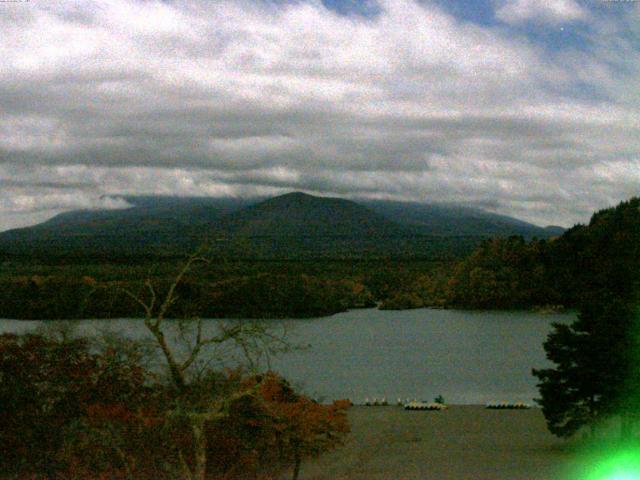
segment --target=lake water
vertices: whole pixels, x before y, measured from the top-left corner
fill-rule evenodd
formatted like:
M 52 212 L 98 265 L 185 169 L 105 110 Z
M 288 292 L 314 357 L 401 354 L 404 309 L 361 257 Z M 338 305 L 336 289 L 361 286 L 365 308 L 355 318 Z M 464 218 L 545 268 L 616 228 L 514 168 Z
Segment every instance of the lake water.
M 495 401 L 530 402 L 537 396 L 536 381 L 530 369 L 548 366 L 542 344 L 551 328 L 551 322 L 567 323 L 575 318 L 573 314 L 556 314 L 546 315 L 530 312 L 497 312 L 424 309 L 400 311 L 381 311 L 372 309 L 350 311 L 323 318 L 268 322 L 277 327 L 286 324 L 289 338 L 293 343 L 311 345 L 304 350 L 291 352 L 274 359 L 271 366 L 309 395 L 322 400 L 349 398 L 358 403 L 368 399 L 385 397 L 393 403 L 397 398 L 431 400 L 441 394 L 448 403 L 473 404 Z M 135 339 L 147 335 L 141 320 L 86 320 L 78 323 L 78 333 L 93 335 L 100 330 L 120 332 Z M 0 320 L 0 331 L 18 333 L 36 329 L 42 322 Z M 216 320 L 209 320 L 209 328 L 214 328 Z

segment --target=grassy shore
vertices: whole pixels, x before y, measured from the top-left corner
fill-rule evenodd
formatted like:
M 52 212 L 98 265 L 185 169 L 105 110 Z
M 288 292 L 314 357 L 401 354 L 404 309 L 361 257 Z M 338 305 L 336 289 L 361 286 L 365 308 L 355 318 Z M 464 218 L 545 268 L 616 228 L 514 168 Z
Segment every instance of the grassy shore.
M 349 415 L 352 427 L 352 435 L 344 448 L 303 464 L 299 480 L 426 480 L 552 480 L 564 478 L 564 467 L 571 459 L 571 449 L 564 441 L 556 439 L 546 429 L 544 419 L 539 409 L 521 410 L 487 410 L 480 406 L 452 406 L 445 412 L 406 411 L 398 407 L 356 407 L 351 408 Z

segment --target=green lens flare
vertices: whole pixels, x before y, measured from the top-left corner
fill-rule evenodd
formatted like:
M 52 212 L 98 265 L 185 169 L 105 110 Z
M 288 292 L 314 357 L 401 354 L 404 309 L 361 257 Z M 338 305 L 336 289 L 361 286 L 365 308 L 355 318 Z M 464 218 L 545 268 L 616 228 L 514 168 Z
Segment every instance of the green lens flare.
M 640 480 L 640 449 L 635 448 L 630 450 L 615 451 L 599 456 L 599 459 L 595 459 L 587 474 L 580 480 Z

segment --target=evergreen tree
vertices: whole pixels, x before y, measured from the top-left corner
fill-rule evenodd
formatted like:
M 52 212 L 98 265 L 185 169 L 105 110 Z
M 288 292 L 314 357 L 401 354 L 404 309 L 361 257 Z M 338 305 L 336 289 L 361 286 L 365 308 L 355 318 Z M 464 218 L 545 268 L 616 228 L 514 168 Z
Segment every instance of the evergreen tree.
M 635 409 L 635 387 L 631 381 L 635 371 L 632 353 L 636 351 L 635 313 L 630 305 L 617 299 L 609 299 L 609 301 L 584 304 L 577 320 L 570 325 L 554 323 L 554 329 L 544 344 L 548 359 L 555 364 L 555 368 L 532 370 L 540 381 L 538 385 L 541 397 L 538 401 L 542 408 L 549 430 L 560 437 L 569 437 L 584 426 L 593 427 L 597 420 L 612 415 L 625 413 Z
M 599 419 L 619 414 L 623 419 L 623 434 L 628 433 L 630 416 L 640 410 L 640 352 L 638 304 L 640 285 L 640 199 L 636 198 L 615 207 L 596 213 L 587 227 L 574 228 L 561 239 L 560 245 L 563 259 L 572 263 L 567 270 L 573 273 L 572 289 L 580 312 L 577 320 L 570 325 L 555 324 L 544 345 L 549 360 L 556 365 L 552 368 L 532 371 L 539 380 L 540 402 L 550 431 L 559 436 L 568 437 L 584 426 L 592 426 Z

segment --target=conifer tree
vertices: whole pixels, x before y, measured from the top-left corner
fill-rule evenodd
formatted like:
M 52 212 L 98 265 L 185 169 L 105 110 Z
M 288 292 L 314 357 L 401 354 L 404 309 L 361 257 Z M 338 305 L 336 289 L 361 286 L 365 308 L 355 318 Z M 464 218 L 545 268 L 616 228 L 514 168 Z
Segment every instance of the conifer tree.
M 594 427 L 596 420 L 616 415 L 622 418 L 622 434 L 627 435 L 630 430 L 630 418 L 640 410 L 640 317 L 638 313 L 640 285 L 640 199 L 635 198 L 616 207 L 595 213 L 588 226 L 574 228 L 560 240 L 559 249 L 563 254 L 559 261 L 571 262 L 570 269 L 573 273 L 573 288 L 579 311 L 578 319 L 570 325 L 555 324 L 544 345 L 547 357 L 556 366 L 532 371 L 539 380 L 540 404 L 551 432 L 562 437 L 569 437 L 584 426 Z
M 634 365 L 631 361 L 636 341 L 634 308 L 618 299 L 582 306 L 578 319 L 571 324 L 554 324 L 554 329 L 544 344 L 548 359 L 556 365 L 552 368 L 533 370 L 533 374 L 540 380 L 539 389 L 541 397 L 538 401 L 542 408 L 550 431 L 561 437 L 569 437 L 584 426 L 594 427 L 597 420 L 616 414 L 623 414 L 636 407 L 628 401 L 635 397 L 630 379 L 634 376 Z

